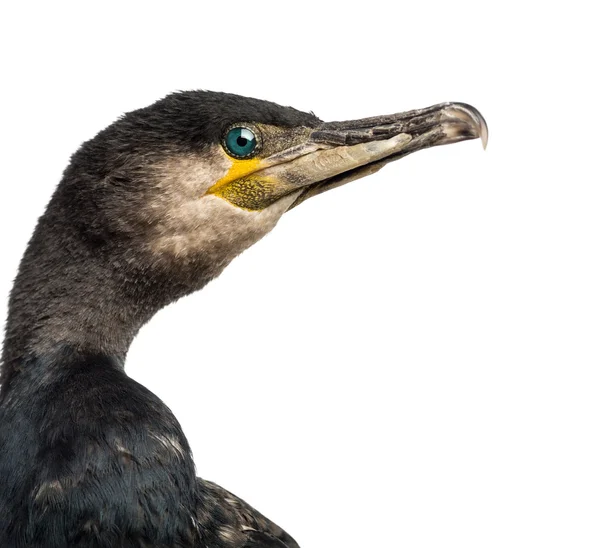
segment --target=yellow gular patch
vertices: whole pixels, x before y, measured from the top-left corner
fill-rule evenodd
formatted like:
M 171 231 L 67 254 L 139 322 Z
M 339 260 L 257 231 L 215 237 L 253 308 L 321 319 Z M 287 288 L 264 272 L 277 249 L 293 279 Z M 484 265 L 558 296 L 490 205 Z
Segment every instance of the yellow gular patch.
M 261 163 L 261 159 L 257 158 L 253 158 L 244 160 L 235 159 L 231 158 L 232 164 L 226 175 L 220 179 L 208 189 L 207 194 L 222 195 L 224 190 L 229 184 L 250 174 L 260 169 Z
M 231 160 L 232 164 L 226 175 L 209 188 L 207 193 L 223 199 L 235 206 L 250 211 L 261 211 L 289 192 L 286 185 L 282 185 L 268 177 L 261 176 L 257 171 L 262 167 L 261 160 L 255 158 L 246 160 Z

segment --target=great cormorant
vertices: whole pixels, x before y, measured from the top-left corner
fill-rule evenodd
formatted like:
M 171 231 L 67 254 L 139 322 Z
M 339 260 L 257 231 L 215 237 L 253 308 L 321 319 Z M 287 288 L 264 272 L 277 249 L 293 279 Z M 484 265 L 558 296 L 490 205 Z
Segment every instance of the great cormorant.
M 291 537 L 236 496 L 196 476 L 190 448 L 177 420 L 161 400 L 125 374 L 124 363 L 128 348 L 140 327 L 165 305 L 206 285 L 237 255 L 268 233 L 286 211 L 312 196 L 374 172 L 387 163 L 424 148 L 480 137 L 485 145 L 488 128 L 476 109 L 461 103 L 448 103 L 410 112 L 344 122 L 324 123 L 314 115 L 263 101 L 222 93 L 196 91 L 174 93 L 146 108 L 130 112 L 81 146 L 72 158 L 27 247 L 10 298 L 3 353 L 0 401 L 0 544 L 1 548 L 136 547 L 292 548 L 298 546 Z

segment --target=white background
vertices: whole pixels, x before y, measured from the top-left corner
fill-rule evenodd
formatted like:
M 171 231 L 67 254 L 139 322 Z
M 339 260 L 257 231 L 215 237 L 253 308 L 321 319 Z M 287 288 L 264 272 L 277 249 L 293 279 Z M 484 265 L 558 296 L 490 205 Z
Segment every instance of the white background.
M 4 3 L 0 14 L 2 178 L 0 208 L 2 243 L 1 294 L 7 295 L 25 244 L 72 151 L 123 112 L 144 106 L 173 90 L 201 88 L 234 92 L 314 111 L 324 120 L 345 119 L 394 112 L 450 100 L 470 102 L 482 111 L 491 129 L 488 152 L 476 141 L 416 153 L 371 177 L 311 200 L 284 217 L 274 232 L 240 257 L 209 287 L 159 313 L 137 338 L 128 357 L 128 373 L 158 394 L 177 414 L 193 446 L 199 474 L 239 494 L 294 535 L 303 547 L 597 547 L 600 543 L 600 347 L 600 241 L 598 31 L 590 2 L 301 2 L 264 4 L 248 2 L 83 3 L 39 2 Z

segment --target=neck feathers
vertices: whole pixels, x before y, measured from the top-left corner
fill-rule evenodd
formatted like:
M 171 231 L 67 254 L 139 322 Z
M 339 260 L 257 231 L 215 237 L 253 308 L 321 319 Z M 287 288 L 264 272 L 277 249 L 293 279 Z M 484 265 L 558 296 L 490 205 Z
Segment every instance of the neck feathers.
M 137 271 L 141 263 L 124 243 L 86 232 L 61 215 L 51 203 L 35 230 L 21 263 L 10 298 L 2 360 L 2 382 L 3 388 L 15 371 L 34 357 L 50 355 L 65 345 L 84 354 L 110 355 L 123 362 L 133 339 L 141 327 L 162 307 L 192 288 L 178 287 L 176 282 L 167 276 L 154 276 L 150 281 Z

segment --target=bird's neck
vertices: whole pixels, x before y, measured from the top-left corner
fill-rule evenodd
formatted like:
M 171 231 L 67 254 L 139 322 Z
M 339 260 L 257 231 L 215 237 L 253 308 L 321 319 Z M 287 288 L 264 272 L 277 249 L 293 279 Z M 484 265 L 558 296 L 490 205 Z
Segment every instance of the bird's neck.
M 157 281 L 155 285 L 139 281 L 139 274 L 133 271 L 136 261 L 125 253 L 117 252 L 118 245 L 108 249 L 106 241 L 89 239 L 79 231 L 47 213 L 40 220 L 21 263 L 10 298 L 2 360 L 2 390 L 6 390 L 13 375 L 33 359 L 58 354 L 66 347 L 77 353 L 109 356 L 122 363 L 133 339 L 141 327 L 163 306 L 177 297 Z

